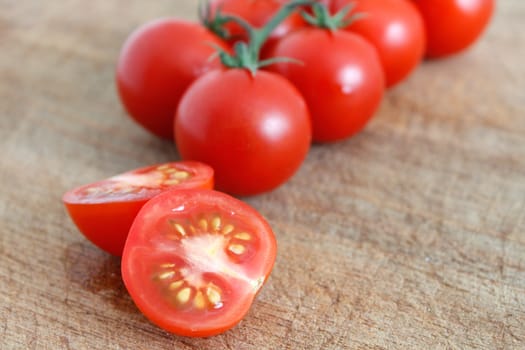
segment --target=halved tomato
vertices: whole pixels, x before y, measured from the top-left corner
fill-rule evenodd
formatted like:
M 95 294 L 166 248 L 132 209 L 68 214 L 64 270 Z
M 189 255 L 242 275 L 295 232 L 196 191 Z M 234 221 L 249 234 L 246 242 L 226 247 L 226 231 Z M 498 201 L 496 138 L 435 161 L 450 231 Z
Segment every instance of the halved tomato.
M 82 233 L 97 246 L 113 255 L 121 256 L 127 235 L 135 217 L 144 204 L 153 197 L 168 189 L 181 189 L 196 188 L 209 189 L 213 188 L 213 168 L 199 162 L 183 161 L 150 166 L 130 171 L 110 178 L 73 189 L 65 193 L 62 199 L 73 221 Z
M 221 333 L 236 325 L 247 313 L 256 295 L 270 274 L 276 255 L 276 240 L 270 227 L 261 215 L 248 205 L 224 193 L 208 190 L 167 191 L 152 199 L 141 209 L 131 228 L 124 250 L 122 261 L 122 276 L 127 289 L 138 308 L 151 322 L 168 331 L 182 336 L 204 337 Z

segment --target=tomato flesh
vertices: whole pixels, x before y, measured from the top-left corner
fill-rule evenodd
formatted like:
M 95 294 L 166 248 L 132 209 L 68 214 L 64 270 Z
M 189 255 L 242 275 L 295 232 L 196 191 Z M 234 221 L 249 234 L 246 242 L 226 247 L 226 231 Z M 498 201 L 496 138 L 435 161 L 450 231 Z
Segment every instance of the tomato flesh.
M 256 295 L 269 275 L 275 261 L 276 243 L 272 230 L 260 214 L 243 202 L 220 192 L 203 190 L 167 191 L 149 201 L 140 211 L 130 231 L 122 259 L 122 274 L 125 285 L 137 306 L 153 323 L 170 332 L 186 336 L 208 336 L 221 333 L 237 324 L 247 313 Z
M 113 255 L 120 256 L 131 225 L 141 207 L 154 196 L 166 190 L 175 188 L 179 189 L 198 188 L 209 189 L 213 188 L 213 170 L 207 165 L 196 162 L 173 162 L 141 168 L 100 181 L 82 186 L 66 192 L 63 197 L 63 201 L 73 221 L 82 233 L 97 246 Z

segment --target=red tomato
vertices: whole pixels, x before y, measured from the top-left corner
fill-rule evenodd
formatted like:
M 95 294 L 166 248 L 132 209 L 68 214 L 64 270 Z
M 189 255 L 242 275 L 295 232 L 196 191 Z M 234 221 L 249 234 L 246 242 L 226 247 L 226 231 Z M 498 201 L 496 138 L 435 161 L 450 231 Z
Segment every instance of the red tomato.
M 295 173 L 307 154 L 311 140 L 311 129 L 308 111 L 302 97 L 290 83 L 278 75 L 260 70 L 254 76 L 246 69 L 231 69 L 211 72 L 197 80 L 188 90 L 181 100 L 175 120 L 175 138 L 178 149 L 183 159 L 202 161 L 214 167 L 216 186 L 223 191 L 240 195 L 252 195 L 272 190 L 284 182 Z
M 121 256 L 128 232 L 137 214 L 143 205 L 153 197 L 168 189 L 181 189 L 196 188 L 209 189 L 213 188 L 213 171 L 209 166 L 196 162 L 175 162 L 141 168 L 97 182 L 73 189 L 64 194 L 63 201 L 72 219 L 81 232 L 92 242 L 100 248 L 116 256 Z
M 243 18 L 250 24 L 258 28 L 264 26 L 269 20 L 281 7 L 289 1 L 283 0 L 211 0 L 211 8 L 215 10 L 220 7 L 222 13 L 233 15 Z M 278 40 L 297 28 L 304 26 L 304 22 L 299 12 L 295 12 L 282 22 L 272 33 L 265 44 L 261 53 L 261 57 L 266 58 L 272 50 Z M 247 41 L 247 33 L 238 25 L 234 23 L 229 23 L 225 26 L 234 38 L 233 42 L 239 40 Z
M 276 255 L 276 242 L 273 232 L 263 217 L 248 205 L 223 193 L 200 190 L 167 191 L 149 201 L 139 213 L 131 228 L 122 259 L 122 276 L 127 289 L 140 311 L 155 324 L 168 331 L 182 336 L 209 336 L 221 333 L 236 325 L 247 313 L 256 295 L 270 274 Z
M 299 60 L 303 64 L 289 63 L 279 63 L 268 68 L 281 74 L 288 79 L 297 87 L 304 97 L 311 113 L 313 133 L 313 141 L 324 142 L 340 140 L 353 135 L 362 129 L 373 115 L 380 103 L 384 92 L 384 75 L 376 51 L 371 45 L 358 35 L 340 30 L 332 32 L 327 30 L 312 27 L 297 31 L 282 39 L 275 49 L 275 56 L 289 57 Z
M 356 5 L 350 15 L 360 13 L 364 15 L 364 17 L 352 23 L 346 29 L 362 36 L 366 39 L 377 49 L 385 74 L 387 88 L 391 87 L 404 79 L 416 68 L 423 58 L 425 50 L 425 32 L 423 20 L 414 5 L 406 0 L 332 0 L 331 11 L 336 12 L 352 3 Z
M 480 36 L 488 24 L 494 11 L 495 0 L 413 0 L 423 17 L 426 26 L 427 40 L 426 56 L 433 58 L 437 58 L 457 53 L 465 49 L 474 43 Z
M 116 77 L 118 89 L 122 103 L 131 117 L 137 122 L 148 130 L 157 135 L 166 138 L 172 138 L 173 126 L 173 116 L 181 96 L 190 84 L 198 77 L 212 68 L 216 68 L 221 66 L 218 59 L 209 60 L 216 51 L 211 44 L 226 48 L 225 44 L 205 28 L 197 24 L 174 19 L 161 19 L 149 23 L 139 28 L 128 38 L 123 47 L 118 61 Z

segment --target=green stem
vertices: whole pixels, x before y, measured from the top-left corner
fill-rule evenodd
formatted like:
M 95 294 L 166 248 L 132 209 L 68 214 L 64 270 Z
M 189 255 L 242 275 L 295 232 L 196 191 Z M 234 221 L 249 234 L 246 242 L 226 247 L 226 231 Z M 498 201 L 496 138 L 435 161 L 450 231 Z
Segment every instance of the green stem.
M 342 8 L 337 14 L 331 15 L 326 5 L 319 3 L 312 4 L 313 15 L 305 12 L 302 13 L 303 19 L 308 23 L 313 26 L 328 29 L 332 31 L 346 27 L 355 21 L 365 16 L 359 13 L 355 14 L 351 13 L 354 9 L 356 5 L 354 2 Z
M 274 30 L 295 10 L 300 6 L 311 5 L 315 3 L 314 1 L 310 0 L 294 0 L 281 7 L 281 8 L 270 20 L 263 28 L 254 31 L 254 36 L 250 38 L 250 43 L 255 51 L 259 54 L 262 47 L 269 37 Z
M 311 5 L 315 2 L 312 0 L 294 0 L 282 6 L 279 10 L 268 22 L 265 26 L 259 29 L 255 28 L 242 18 L 236 16 L 230 15 L 219 14 L 219 19 L 208 18 L 206 22 L 215 24 L 220 23 L 219 27 L 223 27 L 226 23 L 231 22 L 235 23 L 242 27 L 247 33 L 249 37 L 248 43 L 242 42 L 237 42 L 234 47 L 234 54 L 232 55 L 221 49 L 218 49 L 221 60 L 226 67 L 235 68 L 243 68 L 247 69 L 254 75 L 258 68 L 269 64 L 273 61 L 266 60 L 262 62 L 259 59 L 261 49 L 273 31 L 294 11 L 300 6 Z

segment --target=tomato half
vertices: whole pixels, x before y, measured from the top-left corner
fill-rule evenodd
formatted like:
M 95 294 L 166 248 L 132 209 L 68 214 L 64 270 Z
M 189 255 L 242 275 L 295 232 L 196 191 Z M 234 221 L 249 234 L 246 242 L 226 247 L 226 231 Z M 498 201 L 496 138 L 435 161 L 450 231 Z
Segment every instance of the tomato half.
M 377 49 L 385 74 L 387 88 L 391 87 L 404 79 L 416 68 L 423 58 L 425 51 L 425 30 L 423 20 L 412 2 L 405 0 L 332 0 L 331 9 L 334 13 L 351 4 L 356 4 L 351 14 L 363 14 L 362 18 L 354 22 L 345 29 L 362 36 L 366 39 Z
M 303 95 L 311 114 L 313 133 L 313 140 L 317 142 L 327 142 L 340 140 L 352 136 L 363 128 L 371 118 L 380 104 L 384 91 L 384 74 L 376 50 L 363 38 L 355 34 L 341 30 L 331 31 L 313 27 L 302 29 L 292 33 L 281 40 L 275 49 L 275 56 L 295 58 L 303 64 L 285 62 L 269 66 L 268 69 L 281 74 L 294 84 Z
M 495 0 L 413 0 L 423 17 L 425 23 L 427 36 L 427 44 L 426 55 L 431 58 L 438 58 L 458 53 L 472 45 L 481 35 L 488 24 L 494 11 Z
M 175 139 L 179 152 L 183 159 L 200 161 L 210 165 L 214 168 L 216 185 L 219 190 L 238 195 L 253 195 L 272 190 L 286 181 L 294 174 L 302 163 L 309 149 L 311 140 L 311 129 L 308 111 L 304 100 L 297 90 L 291 83 L 279 75 L 264 71 L 258 71 L 253 75 L 246 69 L 230 69 L 210 72 L 197 80 L 188 90 L 181 100 L 175 120 Z
M 211 59 L 215 52 L 213 45 L 226 49 L 226 45 L 219 39 L 205 28 L 198 24 L 176 19 L 159 19 L 143 25 L 133 32 L 126 41 L 121 51 L 117 65 L 116 80 L 120 98 L 129 115 L 139 124 L 154 134 L 166 138 L 172 138 L 173 126 L 173 116 L 181 96 L 190 84 L 198 77 L 213 68 L 219 68 L 221 64 L 217 58 Z
M 92 242 L 100 248 L 116 256 L 121 256 L 128 232 L 138 212 L 147 201 L 160 193 L 169 189 L 187 189 L 196 188 L 209 189 L 213 188 L 213 169 L 204 164 L 196 162 L 174 162 L 141 168 L 97 182 L 85 185 L 71 190 L 65 193 L 62 199 L 69 214 L 80 231 Z
M 225 14 L 235 15 L 244 19 L 254 27 L 259 28 L 265 25 L 271 18 L 289 0 L 215 0 L 211 2 L 211 8 L 215 11 L 218 7 Z M 294 12 L 288 17 L 273 31 L 262 49 L 261 57 L 267 58 L 278 40 L 294 30 L 303 26 L 305 23 L 298 11 Z M 243 28 L 234 23 L 227 23 L 226 28 L 233 37 L 232 42 L 239 40 L 247 41 L 247 34 Z
M 140 211 L 130 231 L 122 259 L 122 276 L 127 289 L 140 311 L 155 324 L 168 331 L 182 336 L 209 336 L 221 333 L 236 325 L 247 313 L 256 295 L 270 274 L 276 255 L 276 240 L 270 227 L 263 217 L 247 204 L 220 192 L 200 190 L 167 191 L 149 201 Z

